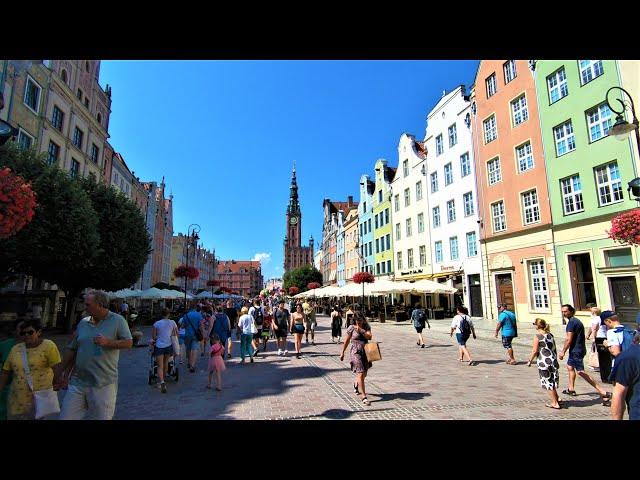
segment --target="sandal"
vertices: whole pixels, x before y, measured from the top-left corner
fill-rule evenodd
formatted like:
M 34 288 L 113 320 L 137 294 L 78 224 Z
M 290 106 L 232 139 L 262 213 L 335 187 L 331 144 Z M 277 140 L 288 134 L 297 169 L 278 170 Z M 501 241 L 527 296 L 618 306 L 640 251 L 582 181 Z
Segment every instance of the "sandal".
M 573 396 L 577 396 L 577 394 L 575 390 L 572 390 L 566 389 L 562 391 L 563 394 Z
M 354 386 L 354 392 L 355 394 L 359 394 L 359 390 L 357 385 L 355 383 Z
M 363 404 L 368 405 L 370 405 L 370 403 L 367 397 L 364 397 L 362 400 Z
M 611 406 L 611 402 L 612 396 L 613 396 L 611 392 L 606 392 L 604 397 L 600 397 L 602 398 L 602 405 L 606 407 L 610 407 Z
M 562 405 L 559 404 L 558 408 L 550 404 L 546 403 L 545 402 L 545 407 L 553 409 L 558 410 L 562 409 Z

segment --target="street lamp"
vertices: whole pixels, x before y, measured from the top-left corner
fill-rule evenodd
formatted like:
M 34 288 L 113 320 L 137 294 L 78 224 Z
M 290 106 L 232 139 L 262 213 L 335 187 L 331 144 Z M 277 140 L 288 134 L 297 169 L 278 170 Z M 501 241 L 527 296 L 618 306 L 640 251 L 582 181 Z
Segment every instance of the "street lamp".
M 190 244 L 195 248 L 199 239 L 198 234 L 201 228 L 198 224 L 192 224 L 188 226 L 188 231 L 186 239 L 186 260 L 185 264 L 188 269 L 189 255 L 189 246 Z M 187 306 L 187 286 L 188 276 L 185 276 L 185 310 Z
M 605 99 L 610 110 L 617 114 L 615 122 L 610 131 L 610 134 L 613 134 L 617 140 L 624 141 L 632 131 L 635 133 L 636 141 L 636 145 L 639 151 L 640 156 L 640 136 L 639 127 L 640 123 L 636 115 L 634 103 L 630 94 L 625 89 L 615 86 L 609 89 L 606 94 Z M 637 177 L 628 183 L 628 194 L 630 199 L 635 200 L 640 203 L 640 177 Z M 621 105 L 621 110 L 614 109 L 609 100 L 609 93 L 613 90 L 618 90 L 625 93 L 629 100 L 628 104 L 619 98 L 615 98 Z M 627 122 L 622 116 L 629 105 L 633 117 L 631 123 Z

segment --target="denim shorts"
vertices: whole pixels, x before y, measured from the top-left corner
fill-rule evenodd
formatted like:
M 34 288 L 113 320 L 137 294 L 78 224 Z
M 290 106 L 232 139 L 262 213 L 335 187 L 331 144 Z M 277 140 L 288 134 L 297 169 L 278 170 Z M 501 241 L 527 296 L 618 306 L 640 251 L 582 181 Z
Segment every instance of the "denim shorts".
M 576 371 L 581 372 L 579 371 L 584 371 L 584 363 L 583 358 L 585 357 L 573 355 L 570 354 L 567 360 L 567 365 L 573 367 Z
M 505 349 L 511 349 L 512 347 L 512 341 L 514 337 L 512 336 L 502 336 L 502 344 Z
M 154 346 L 153 356 L 156 357 L 160 355 L 174 355 L 173 345 L 169 345 L 171 346 L 161 348 Z
M 465 346 L 468 339 L 468 337 L 466 338 L 463 337 L 461 333 L 456 333 L 456 339 L 459 346 Z
M 194 337 L 185 336 L 184 340 L 184 344 L 187 350 L 198 350 L 200 345 L 200 342 Z

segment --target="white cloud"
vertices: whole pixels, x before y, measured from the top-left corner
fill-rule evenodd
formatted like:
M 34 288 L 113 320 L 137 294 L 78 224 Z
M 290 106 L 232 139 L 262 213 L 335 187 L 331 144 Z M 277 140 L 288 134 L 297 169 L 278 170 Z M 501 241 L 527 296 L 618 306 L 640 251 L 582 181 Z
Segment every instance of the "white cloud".
M 262 265 L 264 265 L 268 264 L 271 260 L 271 254 L 269 253 L 256 253 L 253 258 L 252 261 L 260 261 Z

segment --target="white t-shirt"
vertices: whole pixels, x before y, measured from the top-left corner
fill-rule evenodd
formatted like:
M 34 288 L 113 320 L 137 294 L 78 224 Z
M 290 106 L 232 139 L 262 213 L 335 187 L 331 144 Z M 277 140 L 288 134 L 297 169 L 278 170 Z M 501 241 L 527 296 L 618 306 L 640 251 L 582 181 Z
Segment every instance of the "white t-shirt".
M 247 335 L 252 334 L 251 330 L 251 326 L 253 322 L 253 317 L 248 314 L 241 315 L 238 321 L 238 328 L 242 328 L 242 333 Z
M 606 333 L 608 347 L 615 346 L 621 346 L 623 342 L 624 335 L 622 330 L 616 333 L 614 329 L 609 329 Z M 615 363 L 615 357 L 612 356 L 612 368 Z
M 455 328 L 455 333 L 462 333 L 460 329 L 460 323 L 463 317 L 462 315 L 458 314 L 452 319 L 452 322 L 450 328 Z M 470 317 L 466 315 L 465 316 L 469 323 L 472 328 L 474 326 L 472 321 Z
M 177 326 L 174 320 L 166 319 L 162 319 L 155 322 L 153 326 L 157 331 L 156 347 L 160 348 L 164 348 L 168 347 L 172 345 L 171 339 L 172 333 Z
M 596 315 L 592 315 L 591 318 L 591 329 L 593 330 L 594 327 L 597 327 L 596 338 L 606 338 L 607 336 L 607 326 L 602 324 L 600 317 L 600 316 Z

